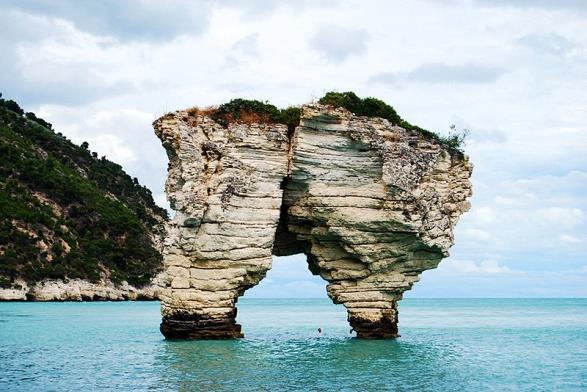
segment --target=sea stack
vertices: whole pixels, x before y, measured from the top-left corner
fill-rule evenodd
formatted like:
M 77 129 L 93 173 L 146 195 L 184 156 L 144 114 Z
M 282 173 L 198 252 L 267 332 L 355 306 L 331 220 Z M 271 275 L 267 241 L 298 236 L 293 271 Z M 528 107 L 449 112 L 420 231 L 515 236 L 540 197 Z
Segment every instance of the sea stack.
M 400 127 L 383 118 L 357 116 L 344 109 L 320 104 L 302 106 L 299 125 L 293 128 L 277 123 L 222 123 L 214 120 L 209 111 L 191 109 L 170 113 L 155 121 L 154 128 L 168 154 L 169 164 L 166 192 L 176 215 L 170 224 L 164 250 L 165 283 L 160 295 L 163 319 L 160 332 L 168 339 L 242 338 L 241 326 L 236 323 L 236 302 L 245 291 L 259 283 L 271 267 L 273 255 L 282 256 L 302 253 L 306 255 L 310 271 L 326 279 L 328 296 L 336 303 L 346 307 L 350 324 L 359 338 L 392 338 L 398 336 L 397 302 L 425 270 L 435 268 L 453 243 L 453 229 L 461 214 L 470 208 L 472 165 L 467 157 L 421 132 Z

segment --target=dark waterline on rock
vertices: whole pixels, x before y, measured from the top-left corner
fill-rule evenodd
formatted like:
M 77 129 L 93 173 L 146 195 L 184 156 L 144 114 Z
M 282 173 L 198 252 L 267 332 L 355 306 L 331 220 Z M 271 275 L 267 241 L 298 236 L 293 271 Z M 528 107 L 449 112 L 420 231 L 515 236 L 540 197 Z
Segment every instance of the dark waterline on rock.
M 0 390 L 342 390 L 584 390 L 587 386 L 587 299 L 408 299 L 401 302 L 401 339 L 386 341 L 363 341 L 350 337 L 344 307 L 332 305 L 328 299 L 260 300 L 244 299 L 239 302 L 238 322 L 243 325 L 244 339 L 229 341 L 164 341 L 158 330 L 160 319 L 159 306 L 157 302 L 43 303 L 0 303 Z

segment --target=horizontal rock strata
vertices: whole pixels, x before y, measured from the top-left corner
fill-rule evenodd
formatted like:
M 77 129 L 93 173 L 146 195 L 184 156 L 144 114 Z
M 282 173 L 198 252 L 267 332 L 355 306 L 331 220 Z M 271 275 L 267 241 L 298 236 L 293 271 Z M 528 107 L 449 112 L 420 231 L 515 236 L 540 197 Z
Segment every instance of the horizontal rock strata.
M 278 124 L 233 124 L 223 127 L 204 114 L 184 111 L 168 114 L 155 122 L 155 129 L 169 155 L 169 173 L 166 189 L 172 208 L 177 211 L 165 243 L 164 260 L 166 275 L 161 293 L 163 321 L 160 329 L 167 338 L 233 338 L 243 336 L 236 320 L 236 300 L 249 288 L 257 284 L 271 266 L 271 256 L 306 253 L 310 270 L 327 281 L 327 292 L 334 302 L 343 304 L 348 309 L 348 320 L 359 338 L 385 338 L 397 336 L 397 302 L 405 291 L 410 289 L 422 271 L 436 267 L 454 241 L 452 230 L 460 215 L 469 208 L 471 165 L 467 158 L 450 153 L 446 148 L 414 131 L 405 130 L 379 118 L 358 117 L 345 110 L 313 104 L 303 106 L 300 124 L 289 138 L 286 126 Z
M 233 338 L 242 336 L 240 325 L 236 324 L 236 300 L 246 289 L 255 285 L 264 277 L 272 262 L 272 248 L 280 213 L 282 195 L 281 182 L 287 174 L 289 145 L 286 125 L 243 125 L 233 124 L 225 128 L 205 116 L 193 116 L 184 110 L 155 122 L 155 128 L 169 154 L 169 177 L 165 187 L 172 207 L 177 212 L 165 244 L 164 266 L 167 272 L 167 281 L 161 295 L 163 320 L 160 331 L 168 338 Z

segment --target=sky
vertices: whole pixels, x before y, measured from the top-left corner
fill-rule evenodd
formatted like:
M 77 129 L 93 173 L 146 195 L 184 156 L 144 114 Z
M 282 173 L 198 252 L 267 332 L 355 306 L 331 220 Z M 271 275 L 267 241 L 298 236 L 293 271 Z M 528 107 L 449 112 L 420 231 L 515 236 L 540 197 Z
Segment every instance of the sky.
M 465 150 L 474 164 L 472 209 L 458 223 L 451 255 L 437 269 L 424 272 L 419 283 L 404 297 L 587 297 L 587 1 L 573 0 L 304 1 L 155 1 L 141 0 L 86 2 L 74 0 L 1 0 L 0 5 L 0 90 L 5 98 L 17 100 L 25 110 L 35 112 L 76 143 L 89 142 L 90 149 L 118 163 L 152 190 L 159 205 L 168 207 L 163 190 L 168 160 L 152 129 L 152 121 L 168 111 L 194 106 L 211 106 L 238 97 L 267 100 L 279 106 L 307 103 L 331 90 L 354 91 L 361 96 L 376 96 L 391 104 L 409 122 L 444 134 L 451 124 L 470 130 Z M 274 266 L 260 285 L 250 290 L 246 297 L 326 297 L 325 282 L 309 273 L 304 255 L 274 259 Z

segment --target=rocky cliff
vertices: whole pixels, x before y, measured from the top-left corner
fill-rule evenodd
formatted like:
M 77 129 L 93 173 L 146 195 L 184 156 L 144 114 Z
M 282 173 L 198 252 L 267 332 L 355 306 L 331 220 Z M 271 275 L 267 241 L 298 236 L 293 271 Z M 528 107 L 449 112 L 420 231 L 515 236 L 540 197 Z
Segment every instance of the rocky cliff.
M 53 129 L 52 125 L 30 113 L 25 113 L 15 101 L 2 99 L 0 93 L 0 300 L 67 300 L 90 299 L 131 299 L 135 297 L 151 297 L 156 288 L 152 280 L 162 269 L 160 246 L 164 225 L 168 218 L 166 211 L 155 204 L 150 191 L 123 171 L 121 166 L 90 151 L 87 143 L 78 146 Z
M 400 127 L 383 118 L 357 116 L 342 108 L 318 104 L 302 106 L 299 126 L 291 133 L 285 125 L 273 123 L 219 123 L 207 112 L 193 110 L 168 113 L 153 124 L 169 156 L 169 173 L 166 190 L 173 209 L 177 211 L 165 243 L 164 266 L 167 273 L 161 295 L 163 320 L 160 328 L 166 338 L 233 338 L 242 336 L 241 327 L 236 322 L 236 301 L 246 290 L 257 284 L 271 267 L 272 255 L 306 254 L 310 271 L 327 280 L 327 293 L 334 302 L 343 304 L 348 309 L 348 321 L 360 338 L 384 338 L 397 336 L 397 302 L 405 291 L 410 289 L 422 271 L 436 267 L 453 243 L 453 229 L 460 215 L 469 208 L 471 166 L 467 158 L 420 132 Z
M 116 284 L 108 279 L 104 279 L 94 282 L 83 279 L 46 279 L 32 283 L 18 278 L 9 288 L 0 288 L 0 301 L 115 301 L 138 300 L 157 300 L 158 298 L 164 272 L 157 276 L 147 285 L 136 287 L 125 282 Z

